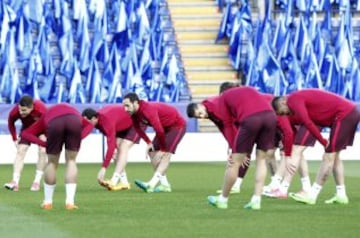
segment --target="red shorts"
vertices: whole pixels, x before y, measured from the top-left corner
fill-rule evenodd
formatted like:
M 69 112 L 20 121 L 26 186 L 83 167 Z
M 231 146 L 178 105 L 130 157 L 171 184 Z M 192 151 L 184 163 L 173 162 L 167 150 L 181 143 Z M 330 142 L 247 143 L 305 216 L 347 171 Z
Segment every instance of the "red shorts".
M 63 145 L 65 145 L 65 149 L 73 151 L 79 151 L 81 142 L 81 137 L 82 129 L 81 118 L 76 115 L 68 114 L 55 118 L 49 122 L 47 129 L 47 146 L 46 150 L 47 154 L 59 154 L 62 150 Z
M 172 153 L 174 154 L 179 143 L 183 137 L 186 131 L 186 126 L 182 127 L 170 128 L 165 129 L 165 142 L 166 146 L 165 151 L 168 152 Z M 155 137 L 152 142 L 155 150 L 160 150 L 160 145 L 159 141 L 157 137 Z
M 275 148 L 274 147 L 277 119 L 275 113 L 272 111 L 264 111 L 262 112 L 256 113 L 246 118 L 240 123 L 236 137 L 234 142 L 232 146 L 232 153 L 246 153 L 250 154 L 255 143 L 257 145 L 257 149 L 265 151 Z
M 354 137 L 356 132 L 357 126 L 360 120 L 360 114 L 359 110 L 356 108 L 349 113 L 341 120 L 337 121 L 333 124 L 331 128 L 329 145 L 330 146 L 326 147 L 325 152 L 329 153 L 334 152 L 338 152 L 344 149 L 348 146 L 349 146 L 353 145 Z
M 131 127 L 125 130 L 116 132 L 116 138 L 119 138 L 128 140 L 133 142 L 134 143 L 138 144 L 140 140 L 140 137 L 133 126 L 131 126 Z M 145 126 L 144 131 L 146 128 Z
M 315 145 L 316 139 L 308 130 L 305 126 L 300 126 L 297 131 L 295 136 L 293 144 L 296 145 L 305 146 L 309 146 L 313 147 Z

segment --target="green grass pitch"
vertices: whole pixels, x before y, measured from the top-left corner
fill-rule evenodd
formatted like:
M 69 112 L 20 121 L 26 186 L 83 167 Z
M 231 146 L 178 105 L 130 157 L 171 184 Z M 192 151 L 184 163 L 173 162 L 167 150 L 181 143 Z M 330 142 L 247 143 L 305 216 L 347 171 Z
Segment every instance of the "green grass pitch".
M 108 191 L 99 186 L 96 181 L 96 176 L 100 165 L 88 164 L 80 164 L 76 202 L 80 209 L 75 211 L 65 211 L 64 206 L 64 166 L 60 165 L 58 173 L 58 183 L 55 193 L 53 210 L 47 212 L 39 208 L 43 197 L 43 192 L 30 192 L 29 188 L 35 171 L 35 165 L 26 165 L 23 172 L 19 192 L 8 191 L 4 188 L 0 188 L 0 237 L 32 237 L 36 238 L 77 237 L 91 238 L 110 237 L 154 237 L 158 238 L 167 237 L 264 237 L 289 238 L 324 237 L 329 238 L 341 237 L 352 238 L 359 237 L 360 207 L 360 191 L 359 187 L 360 173 L 360 161 L 345 161 L 347 191 L 350 199 L 350 204 L 345 206 L 339 205 L 324 205 L 324 200 L 330 198 L 335 192 L 333 177 L 329 178 L 323 189 L 315 206 L 310 206 L 297 203 L 291 199 L 281 200 L 263 198 L 261 211 L 250 211 L 242 208 L 249 200 L 253 192 L 254 162 L 249 170 L 240 194 L 232 195 L 229 201 L 229 210 L 219 210 L 207 204 L 206 197 L 214 193 L 222 185 L 225 163 L 172 163 L 168 172 L 168 177 L 173 189 L 173 193 L 159 194 L 147 194 L 138 189 L 133 183 L 134 179 L 148 180 L 153 173 L 149 163 L 129 163 L 127 169 L 128 178 L 132 183 L 132 189 L 128 191 Z M 13 167 L 8 165 L 0 165 L 0 184 L 6 183 L 11 177 Z M 313 180 L 319 164 L 318 162 L 310 162 L 311 179 Z M 299 178 L 296 176 L 289 191 L 297 191 L 300 186 Z M 107 175 L 111 177 L 113 166 L 108 171 Z

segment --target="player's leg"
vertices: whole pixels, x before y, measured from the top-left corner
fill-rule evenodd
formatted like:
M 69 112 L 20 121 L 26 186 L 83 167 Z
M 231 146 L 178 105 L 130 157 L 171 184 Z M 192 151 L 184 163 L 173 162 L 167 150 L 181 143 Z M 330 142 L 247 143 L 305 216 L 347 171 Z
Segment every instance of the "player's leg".
M 348 204 L 349 202 L 348 196 L 347 196 L 346 192 L 345 183 L 345 179 L 344 168 L 342 160 L 341 160 L 338 155 L 335 159 L 333 169 L 333 174 L 336 186 L 336 191 L 335 196 L 325 201 L 326 204 L 331 204 L 335 203 L 342 204 Z
M 177 147 L 184 135 L 186 131 L 186 126 L 179 128 L 172 128 L 167 131 L 165 136 L 166 152 L 160 151 L 160 143 L 157 137 L 154 138 L 153 143 L 155 151 L 149 152 L 149 156 L 154 170 L 154 173 L 151 179 L 147 182 L 143 182 L 139 180 L 135 180 L 135 184 L 146 192 L 172 192 L 171 186 L 166 176 L 166 172 L 170 164 L 171 155 L 175 153 Z
M 113 175 L 111 179 L 110 188 L 112 190 L 119 190 L 130 189 L 130 184 L 129 184 L 125 168 L 126 168 L 127 160 L 128 153 L 131 147 L 133 146 L 134 142 L 130 140 L 118 138 L 118 150 L 115 168 Z
M 76 158 L 79 151 L 65 150 L 65 158 L 66 162 L 65 169 L 65 181 L 66 199 L 65 201 L 66 209 L 72 210 L 73 209 L 77 209 L 77 207 L 75 204 L 75 197 L 77 185 L 77 180 L 78 170 L 76 162 Z
M 21 176 L 22 171 L 24 166 L 24 159 L 28 150 L 30 143 L 26 142 L 23 143 L 23 142 L 21 139 L 19 143 L 17 146 L 17 150 L 13 166 L 13 174 L 12 181 L 11 181 L 8 183 L 4 184 L 4 187 L 10 190 L 17 191 L 19 190 L 19 184 Z
M 325 148 L 325 152 L 317 174 L 316 179 L 311 188 L 309 194 L 305 197 L 301 199 L 294 199 L 302 203 L 314 205 L 315 204 L 318 196 L 331 171 L 335 172 L 335 178 L 339 185 L 339 193 L 343 199 L 339 199 L 339 201 L 332 199 L 325 201 L 327 203 L 334 203 L 347 204 L 348 200 L 346 196 L 344 181 L 344 173 L 343 166 L 339 159 L 339 155 L 341 150 L 346 148 L 346 146 L 352 146 L 357 127 L 357 125 L 360 119 L 360 112 L 356 108 L 345 117 L 341 120 L 337 121 L 332 125 L 330 134 L 329 145 Z
M 239 168 L 242 164 L 244 164 L 247 159 L 247 153 L 233 153 L 228 159 L 224 177 L 222 189 L 222 193 L 218 196 L 208 196 L 208 202 L 212 205 L 218 208 L 222 209 L 226 209 L 228 206 L 228 200 L 232 186 L 233 186 L 238 176 L 238 172 Z
M 60 154 L 58 153 L 56 154 L 48 154 L 48 162 L 45 167 L 44 172 L 44 199 L 42 204 L 42 208 L 47 209 L 51 209 L 52 207 L 53 200 L 53 196 L 56 186 L 56 181 L 57 183 L 56 177 L 56 173 L 58 165 Z
M 64 137 L 66 166 L 65 171 L 65 189 L 66 197 L 65 202 L 67 210 L 73 210 L 78 208 L 75 204 L 75 199 L 77 184 L 77 179 L 78 171 L 76 162 L 76 158 L 79 150 L 80 149 L 82 128 L 81 121 L 76 115 L 67 115 L 62 117 L 61 118 L 62 122 L 66 122 L 65 129 L 66 133 Z
M 230 194 L 236 194 L 240 193 L 242 183 L 245 176 L 250 165 L 250 159 L 251 161 L 250 155 L 247 155 L 247 157 L 244 163 L 240 166 L 239 167 L 238 171 L 238 175 L 230 191 Z M 216 191 L 218 194 L 222 193 L 222 189 L 220 189 Z
M 40 189 L 40 185 L 41 179 L 43 175 L 45 166 L 46 166 L 47 162 L 46 148 L 40 147 L 38 149 L 38 160 L 36 166 L 35 177 L 31 186 L 30 190 L 33 191 L 39 191 Z M 40 138 L 41 139 L 45 141 L 46 139 L 47 138 L 43 135 L 41 135 Z

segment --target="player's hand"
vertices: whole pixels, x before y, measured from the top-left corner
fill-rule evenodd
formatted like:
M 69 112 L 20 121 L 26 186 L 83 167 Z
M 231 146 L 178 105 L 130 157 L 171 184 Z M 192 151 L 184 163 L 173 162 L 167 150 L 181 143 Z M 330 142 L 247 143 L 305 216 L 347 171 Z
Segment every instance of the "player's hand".
M 232 152 L 232 150 L 229 146 L 227 150 L 227 155 L 228 157 L 231 156 Z
M 102 167 L 99 171 L 97 177 L 97 179 L 100 185 L 101 184 L 103 183 L 106 171 L 106 168 Z
M 230 154 L 229 156 L 228 154 L 228 159 L 227 159 L 229 164 L 231 165 L 235 163 L 235 161 L 232 156 L 232 154 Z
M 328 148 L 326 147 L 330 146 L 330 141 L 326 139 L 325 138 L 326 143 L 325 148 Z
M 145 154 L 146 152 L 145 157 L 147 159 L 149 155 L 149 153 L 154 152 L 155 152 L 155 151 L 154 147 L 152 143 L 151 143 L 147 144 L 147 146 L 146 150 Z

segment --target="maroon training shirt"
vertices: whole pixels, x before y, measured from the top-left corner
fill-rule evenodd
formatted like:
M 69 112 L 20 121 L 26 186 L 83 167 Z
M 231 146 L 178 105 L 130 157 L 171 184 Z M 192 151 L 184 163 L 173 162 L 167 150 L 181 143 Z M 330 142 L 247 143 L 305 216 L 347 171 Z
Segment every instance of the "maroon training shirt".
M 15 123 L 18 119 L 20 119 L 22 123 L 22 130 L 27 128 L 35 122 L 41 117 L 43 113 L 45 113 L 47 109 L 45 104 L 41 101 L 39 100 L 34 100 L 33 105 L 33 109 L 29 115 L 25 117 L 24 118 L 20 116 L 19 109 L 19 104 L 15 105 L 10 112 L 8 118 L 8 128 L 14 142 L 15 140 L 16 142 L 17 138 Z
M 98 111 L 98 123 L 95 127 L 101 131 L 106 137 L 107 141 L 107 151 L 103 162 L 102 167 L 106 168 L 108 167 L 116 147 L 116 133 L 122 131 L 129 129 L 132 125 L 132 121 L 130 116 L 124 109 L 124 107 L 117 105 L 109 105 L 111 106 L 106 106 L 102 108 Z
M 287 100 L 287 104 L 292 113 L 297 117 L 300 121 L 316 138 L 322 145 L 326 146 L 327 140 L 321 136 L 319 127 L 330 127 L 335 122 L 342 119 L 350 112 L 355 109 L 355 104 L 352 102 L 340 96 L 333 93 L 317 89 L 307 89 L 295 92 L 288 95 Z
M 61 103 L 63 104 L 58 104 L 51 107 L 41 116 L 39 120 L 26 129 L 21 132 L 21 137 L 33 143 L 37 144 L 41 146 L 46 147 L 46 142 L 45 142 L 38 138 L 39 135 L 44 134 L 46 135 L 46 130 L 48 125 L 51 120 L 57 117 L 70 114 L 77 115 L 81 118 L 82 122 L 82 133 L 81 137 L 83 138 L 87 136 L 93 130 L 93 126 L 88 120 L 84 119 L 78 111 L 73 107 L 65 103 Z
M 165 103 L 157 102 L 148 102 L 140 99 L 139 104 L 139 108 L 137 112 L 132 116 L 133 123 L 136 130 L 142 139 L 144 139 L 147 144 L 151 143 L 151 141 L 146 134 L 141 128 L 140 125 L 143 124 L 152 126 L 160 143 L 160 150 L 165 150 L 165 128 L 171 128 L 184 127 L 186 124 L 185 120 L 177 110 L 176 108 Z
M 220 97 L 220 105 L 219 103 L 220 112 L 224 118 L 224 129 L 225 137 L 229 144 L 232 144 L 235 137 L 232 127 L 234 123 L 239 124 L 247 117 L 256 113 L 264 111 L 273 111 L 268 101 L 255 89 L 251 87 L 243 86 L 245 87 L 236 87 L 228 90 L 223 93 Z

